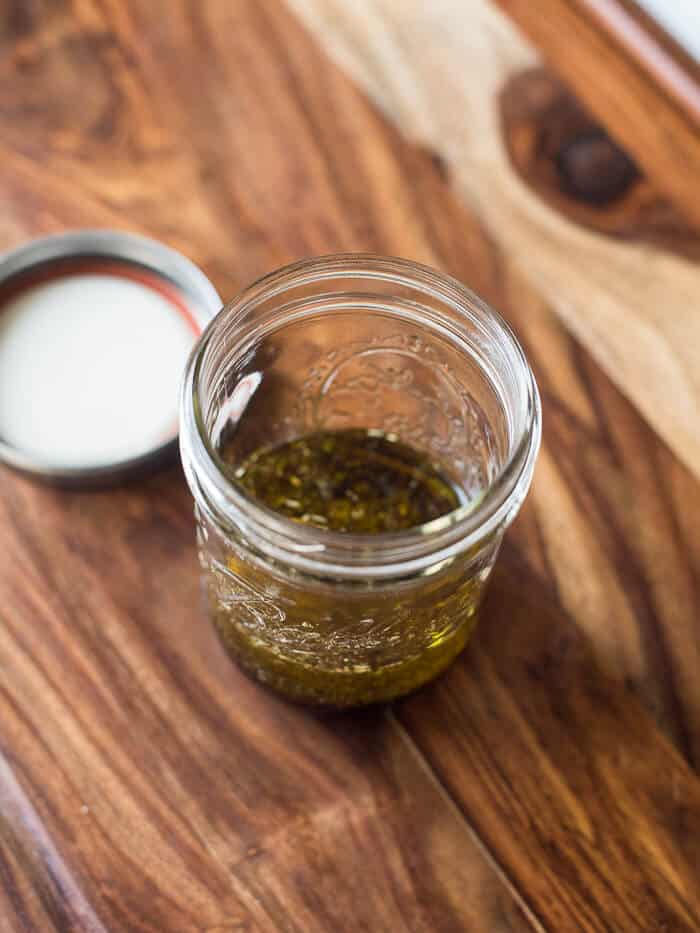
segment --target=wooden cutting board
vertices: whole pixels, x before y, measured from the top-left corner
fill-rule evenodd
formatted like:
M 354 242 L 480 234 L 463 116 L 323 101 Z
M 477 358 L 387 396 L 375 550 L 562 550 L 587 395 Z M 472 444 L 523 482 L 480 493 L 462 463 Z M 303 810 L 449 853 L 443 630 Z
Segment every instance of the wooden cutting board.
M 306 254 L 366 248 L 432 263 L 460 277 L 503 311 L 524 341 L 542 387 L 546 436 L 532 496 L 510 533 L 478 634 L 464 656 L 440 682 L 392 708 L 324 719 L 285 704 L 246 680 L 225 658 L 200 614 L 190 497 L 178 468 L 121 489 L 80 493 L 48 489 L 3 470 L 0 483 L 0 931 L 388 931 L 693 931 L 700 928 L 700 712 L 697 610 L 700 588 L 700 491 L 698 480 L 605 374 L 552 298 L 551 266 L 563 293 L 580 285 L 569 226 L 548 217 L 549 237 L 526 215 L 512 215 L 533 268 L 513 251 L 510 226 L 491 223 L 485 197 L 465 203 L 450 187 L 451 162 L 440 150 L 417 143 L 380 114 L 285 7 L 274 0 L 43 2 L 12 3 L 0 22 L 0 200 L 0 243 L 8 248 L 33 235 L 79 226 L 112 226 L 145 231 L 184 251 L 204 268 L 224 296 L 272 267 Z M 601 295 L 628 260 L 587 243 Z M 327 3 L 328 25 L 361 27 L 350 11 Z M 396 23 L 370 34 L 373 49 L 395 49 Z M 394 53 L 394 68 L 406 79 L 413 57 Z M 661 251 L 644 253 L 664 267 L 680 260 Z M 628 307 L 623 285 L 615 309 Z M 498 92 L 486 74 L 482 92 Z

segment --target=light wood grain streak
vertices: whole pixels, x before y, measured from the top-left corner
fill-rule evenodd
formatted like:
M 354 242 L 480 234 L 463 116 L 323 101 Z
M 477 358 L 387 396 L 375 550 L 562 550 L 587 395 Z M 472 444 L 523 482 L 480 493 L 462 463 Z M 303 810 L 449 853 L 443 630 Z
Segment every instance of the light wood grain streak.
M 34 886 L 42 907 L 41 912 L 31 900 L 13 904 L 17 919 L 25 930 L 47 928 L 49 923 L 57 930 L 83 930 L 87 933 L 107 933 L 89 902 L 85 898 L 69 869 L 46 830 L 4 756 L 0 752 L 0 850 L 5 871 L 9 868 L 10 861 L 15 861 L 26 876 L 26 882 Z M 4 890 L 10 897 L 17 884 L 14 878 L 5 876 Z
M 700 87 L 696 68 L 690 74 L 685 60 L 680 60 L 659 43 L 657 36 L 649 32 L 644 23 L 616 0 L 578 0 L 581 9 L 598 22 L 602 30 L 613 34 L 626 54 L 647 69 L 653 81 L 684 108 L 690 119 L 700 124 Z
M 511 24 L 485 0 L 448 0 L 436 6 L 395 0 L 361 0 L 350 7 L 336 0 L 293 0 L 292 4 L 327 47 L 411 139 L 417 140 L 444 155 L 457 188 L 566 324 L 690 469 L 700 472 L 700 316 L 695 313 L 695 296 L 700 290 L 700 268 L 658 250 L 617 243 L 585 231 L 549 208 L 516 178 L 503 144 L 495 101 L 508 77 L 535 63 L 535 54 L 516 34 Z M 700 145 L 695 160 L 700 178 Z

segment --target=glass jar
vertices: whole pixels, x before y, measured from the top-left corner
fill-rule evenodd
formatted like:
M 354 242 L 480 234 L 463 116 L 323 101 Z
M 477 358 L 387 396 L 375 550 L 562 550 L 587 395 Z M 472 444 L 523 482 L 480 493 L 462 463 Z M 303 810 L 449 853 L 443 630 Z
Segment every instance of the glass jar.
M 227 651 L 250 674 L 296 701 L 342 707 L 385 701 L 414 689 L 441 672 L 463 648 L 475 624 L 477 610 L 505 530 L 518 511 L 530 485 L 541 433 L 539 396 L 533 376 L 517 340 L 503 320 L 456 280 L 421 265 L 398 259 L 348 253 L 296 263 L 257 281 L 220 312 L 203 334 L 190 359 L 183 386 L 180 441 L 185 472 L 195 500 L 199 554 L 208 612 Z M 311 527 L 277 514 L 249 496 L 234 480 L 220 453 L 223 445 L 237 463 L 256 451 L 309 433 L 348 428 L 374 429 L 430 455 L 454 485 L 461 505 L 450 513 L 404 532 L 358 535 Z

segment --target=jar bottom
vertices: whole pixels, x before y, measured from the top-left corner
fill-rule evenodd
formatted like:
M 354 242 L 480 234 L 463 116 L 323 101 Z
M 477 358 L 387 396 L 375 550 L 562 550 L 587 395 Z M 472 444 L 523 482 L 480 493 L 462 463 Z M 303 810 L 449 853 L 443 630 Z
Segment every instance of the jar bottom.
M 373 669 L 369 667 L 332 669 L 309 664 L 259 642 L 237 626 L 229 613 L 212 612 L 212 619 L 215 629 L 224 648 L 232 659 L 250 676 L 288 699 L 302 704 L 335 709 L 346 709 L 386 702 L 407 694 L 423 686 L 443 672 L 464 649 L 476 624 L 477 614 L 473 614 L 460 626 L 439 642 L 432 645 L 419 654 Z

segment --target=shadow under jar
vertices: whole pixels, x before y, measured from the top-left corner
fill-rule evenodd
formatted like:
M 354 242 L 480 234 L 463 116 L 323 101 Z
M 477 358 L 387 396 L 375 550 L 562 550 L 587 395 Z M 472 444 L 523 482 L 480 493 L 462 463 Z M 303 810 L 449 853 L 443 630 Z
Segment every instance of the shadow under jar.
M 534 378 L 518 343 L 505 322 L 455 279 L 405 260 L 348 254 L 303 261 L 262 278 L 223 309 L 203 334 L 190 359 L 183 386 L 180 441 L 185 472 L 196 503 L 198 545 L 208 612 L 227 651 L 250 674 L 293 700 L 346 708 L 388 700 L 417 688 L 445 669 L 466 644 L 505 529 L 515 516 L 529 488 L 540 439 L 540 405 Z M 252 496 L 236 476 L 252 456 L 308 435 L 355 429 L 420 452 L 454 490 L 456 508 L 426 523 L 400 531 L 365 533 L 334 531 L 279 514 Z

